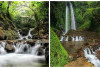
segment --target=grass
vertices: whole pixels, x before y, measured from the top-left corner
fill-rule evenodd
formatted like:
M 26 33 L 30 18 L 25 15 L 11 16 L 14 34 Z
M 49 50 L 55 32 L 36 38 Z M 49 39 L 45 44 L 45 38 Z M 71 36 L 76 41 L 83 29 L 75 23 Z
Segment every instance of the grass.
M 50 32 L 50 36 L 51 34 L 50 39 L 50 66 L 53 67 L 62 67 L 66 64 L 68 63 L 68 54 L 66 50 L 64 49 L 57 36 L 53 31 L 51 28 Z

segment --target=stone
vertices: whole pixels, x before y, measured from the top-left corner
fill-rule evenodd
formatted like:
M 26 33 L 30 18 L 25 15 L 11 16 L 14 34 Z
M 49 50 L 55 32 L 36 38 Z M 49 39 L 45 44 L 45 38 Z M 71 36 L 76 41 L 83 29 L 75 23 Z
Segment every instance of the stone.
M 12 45 L 8 44 L 6 44 L 5 49 L 8 53 L 10 53 L 14 52 L 14 47 Z
M 47 46 L 45 50 L 45 55 L 46 61 L 49 65 L 49 46 Z
M 44 55 L 43 49 L 42 45 L 41 47 L 39 47 L 38 51 L 38 55 Z

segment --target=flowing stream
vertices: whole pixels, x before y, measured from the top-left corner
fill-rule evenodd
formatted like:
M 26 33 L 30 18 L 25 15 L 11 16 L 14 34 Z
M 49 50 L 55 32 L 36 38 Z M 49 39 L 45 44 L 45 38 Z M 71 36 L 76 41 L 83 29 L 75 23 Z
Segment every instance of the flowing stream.
M 91 50 L 93 49 L 87 48 L 85 49 L 84 50 L 84 54 L 87 60 L 93 64 L 97 67 L 100 67 L 100 61 L 96 56 L 96 55 L 95 51 Z M 100 51 L 100 48 L 99 49 Z
M 32 36 L 30 32 L 34 29 L 33 28 L 29 30 L 28 35 L 23 37 L 18 31 L 19 35 L 19 38 L 21 41 L 13 42 L 10 44 L 9 43 L 9 47 L 7 41 L 6 40 L 4 41 L 0 41 L 0 67 L 20 67 L 18 66 L 23 67 L 23 66 L 28 67 L 38 67 L 43 66 L 47 63 L 44 62 L 46 62 L 45 57 L 45 48 L 43 49 L 42 54 L 43 55 L 38 55 L 39 51 L 39 49 L 42 45 L 41 46 L 41 41 L 39 40 L 36 41 L 35 44 L 33 44 L 31 45 L 24 41 L 25 42 L 22 41 L 25 37 L 26 40 L 30 39 L 28 37 L 32 38 Z M 10 52 L 6 49 L 7 45 L 10 50 L 12 48 L 13 48 L 11 52 Z

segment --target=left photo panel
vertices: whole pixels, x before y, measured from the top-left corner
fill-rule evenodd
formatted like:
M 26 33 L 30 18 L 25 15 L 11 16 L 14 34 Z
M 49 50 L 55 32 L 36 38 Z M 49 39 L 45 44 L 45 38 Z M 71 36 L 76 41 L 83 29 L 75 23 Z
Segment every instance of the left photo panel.
M 49 65 L 49 1 L 0 1 L 0 67 L 48 67 Z

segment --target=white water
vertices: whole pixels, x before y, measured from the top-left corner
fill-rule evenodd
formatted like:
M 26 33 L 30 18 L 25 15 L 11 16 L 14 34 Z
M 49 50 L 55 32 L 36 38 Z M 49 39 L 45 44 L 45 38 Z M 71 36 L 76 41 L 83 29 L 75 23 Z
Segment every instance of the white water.
M 84 41 L 84 37 L 80 36 L 72 36 L 71 39 L 72 37 L 72 41 Z M 69 36 L 65 37 L 65 40 L 64 39 L 64 37 L 62 35 L 60 41 L 66 41 L 68 41 L 69 37 L 67 37 Z
M 84 38 L 81 36 L 72 36 L 71 39 L 72 37 L 72 41 L 84 41 Z
M 32 38 L 31 31 L 35 28 L 30 28 L 30 29 L 27 35 L 26 36 L 22 36 L 18 30 L 19 39 L 21 40 L 24 39 L 29 39 L 29 37 Z
M 69 20 L 68 22 L 69 13 L 69 9 L 67 5 L 66 6 L 66 17 L 65 21 L 66 19 L 65 23 L 66 21 L 65 30 L 65 34 L 68 32 L 69 28 L 68 29 L 69 24 L 68 26 Z
M 87 48 L 84 50 L 84 54 L 87 60 L 96 66 L 96 67 L 100 67 L 100 61 L 96 56 L 94 51 L 93 53 L 93 55 L 89 48 Z M 93 51 L 93 50 L 92 49 L 92 51 Z
M 61 35 L 60 41 L 63 41 L 64 37 L 62 36 Z
M 71 29 L 72 29 L 76 30 L 76 26 L 74 13 L 73 7 L 71 2 L 70 1 L 70 5 L 71 15 Z
M 45 62 L 45 55 L 38 56 L 38 54 L 37 56 L 38 50 L 41 45 L 41 41 L 38 40 L 35 44 L 34 46 L 30 46 L 30 45 L 24 42 L 25 43 L 21 42 L 13 43 L 12 47 L 13 46 L 15 50 L 13 53 L 7 53 L 5 49 L 6 43 L 7 42 L 2 42 L 0 45 L 0 67 L 4 67 L 15 66 L 30 66 L 28 67 L 33 66 L 38 67 L 36 66 L 40 67 L 38 66 L 43 66 L 43 65 Z M 24 49 L 25 48 L 28 50 L 24 51 Z M 43 51 L 44 53 L 46 52 L 44 51 Z
M 68 41 L 68 35 L 65 39 L 65 41 Z

